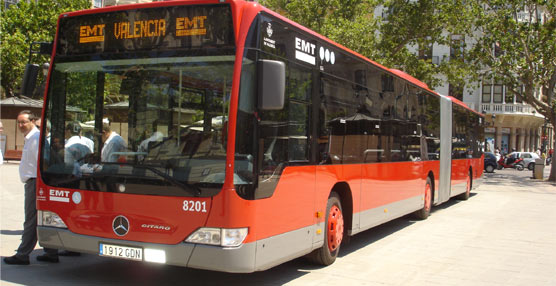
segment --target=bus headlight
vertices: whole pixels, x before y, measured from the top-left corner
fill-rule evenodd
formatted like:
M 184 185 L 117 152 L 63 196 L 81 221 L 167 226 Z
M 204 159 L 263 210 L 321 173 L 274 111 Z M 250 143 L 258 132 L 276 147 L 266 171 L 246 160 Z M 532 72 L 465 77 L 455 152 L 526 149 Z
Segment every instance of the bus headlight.
M 38 210 L 37 215 L 38 225 L 40 226 L 44 226 L 62 228 L 67 228 L 66 224 L 63 221 L 57 214 L 49 211 L 46 211 Z
M 248 228 L 237 228 L 233 229 L 215 228 L 200 228 L 189 236 L 185 241 L 187 242 L 200 244 L 217 245 L 224 247 L 236 247 L 241 245 L 245 239 L 248 233 Z

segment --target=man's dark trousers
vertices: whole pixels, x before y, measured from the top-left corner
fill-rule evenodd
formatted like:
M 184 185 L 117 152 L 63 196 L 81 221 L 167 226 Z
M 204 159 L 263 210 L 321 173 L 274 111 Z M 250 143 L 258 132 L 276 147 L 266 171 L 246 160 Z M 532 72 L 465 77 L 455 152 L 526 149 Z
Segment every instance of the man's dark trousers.
M 32 252 L 36 245 L 37 241 L 37 220 L 36 197 L 36 178 L 31 178 L 26 181 L 24 185 L 25 193 L 25 200 L 24 204 L 25 215 L 24 228 L 22 236 L 22 240 L 20 245 L 17 251 L 16 256 L 21 259 L 27 260 L 29 258 L 29 254 Z M 56 255 L 58 250 L 45 248 L 44 251 L 48 254 Z

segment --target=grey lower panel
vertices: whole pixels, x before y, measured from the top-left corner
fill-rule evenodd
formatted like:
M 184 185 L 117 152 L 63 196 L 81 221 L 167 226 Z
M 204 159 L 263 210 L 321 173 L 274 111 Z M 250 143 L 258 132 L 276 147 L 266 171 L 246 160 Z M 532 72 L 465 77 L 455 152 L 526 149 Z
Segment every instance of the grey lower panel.
M 84 253 L 99 254 L 99 242 L 120 245 L 147 248 L 163 250 L 166 254 L 166 264 L 180 266 L 228 272 L 251 272 L 255 271 L 255 261 L 256 243 L 248 243 L 236 248 L 225 248 L 214 246 L 199 245 L 187 243 L 181 243 L 174 245 L 161 244 L 109 239 L 76 234 L 66 229 L 62 229 L 47 227 L 38 227 L 38 232 L 40 245 L 45 247 L 70 250 Z
M 322 246 L 324 241 L 324 228 L 320 234 L 316 234 L 317 225 L 313 225 L 264 239 L 257 241 L 256 262 L 256 271 L 265 270 L 280 264 L 291 260 L 309 253 L 315 248 Z M 313 248 L 313 240 L 318 240 Z M 316 239 L 321 236 L 320 240 Z
M 230 249 L 201 245 L 197 245 L 194 250 L 187 267 L 230 272 L 249 272 L 265 270 L 309 253 L 314 249 L 323 245 L 323 238 L 313 246 L 313 240 L 319 241 L 317 238 L 324 235 L 324 229 L 318 236 L 316 233 L 317 225 L 313 225 L 260 240 L 253 243 L 242 245 L 240 249 Z
M 452 197 L 465 192 L 466 190 L 466 183 L 460 183 L 462 184 L 453 185 L 452 188 L 452 193 L 451 195 Z M 484 182 L 484 179 L 481 175 L 481 177 L 473 179 L 472 184 L 472 189 L 476 189 L 478 187 Z
M 352 230 L 348 233 L 351 235 L 358 233 L 373 227 L 392 220 L 413 212 L 420 209 L 424 206 L 423 196 L 416 196 L 404 200 L 385 205 L 372 209 L 360 212 L 359 214 L 360 224 L 361 228 Z
M 456 184 L 451 186 L 451 192 L 450 196 L 453 197 L 466 192 L 467 183 L 459 183 L 461 184 Z
M 196 244 L 188 264 L 186 266 L 193 268 L 217 271 L 239 273 L 248 273 L 256 271 L 255 264 L 256 242 L 252 243 L 246 243 L 237 248 L 224 248 L 216 246 L 204 245 Z
M 38 227 L 40 245 L 45 247 L 70 250 L 84 253 L 99 254 L 99 242 L 119 245 L 163 250 L 166 254 L 166 264 L 202 269 L 227 272 L 247 273 L 267 269 L 311 252 L 313 248 L 322 246 L 324 239 L 315 239 L 325 234 L 323 229 L 321 234 L 316 235 L 317 224 L 250 243 L 246 243 L 237 248 L 225 248 L 214 246 L 185 243 L 171 245 L 109 239 L 76 234 L 68 230 L 48 227 Z M 317 244 L 312 245 L 314 238 Z

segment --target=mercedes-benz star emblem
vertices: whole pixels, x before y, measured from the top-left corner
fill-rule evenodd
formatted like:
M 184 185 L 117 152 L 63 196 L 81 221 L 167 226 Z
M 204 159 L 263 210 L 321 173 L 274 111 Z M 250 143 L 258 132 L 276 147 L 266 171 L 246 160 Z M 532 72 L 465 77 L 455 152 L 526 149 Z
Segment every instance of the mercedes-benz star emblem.
M 127 234 L 129 230 L 129 222 L 127 218 L 123 216 L 119 215 L 121 216 L 117 216 L 113 221 L 113 230 L 115 234 L 119 236 L 123 236 Z

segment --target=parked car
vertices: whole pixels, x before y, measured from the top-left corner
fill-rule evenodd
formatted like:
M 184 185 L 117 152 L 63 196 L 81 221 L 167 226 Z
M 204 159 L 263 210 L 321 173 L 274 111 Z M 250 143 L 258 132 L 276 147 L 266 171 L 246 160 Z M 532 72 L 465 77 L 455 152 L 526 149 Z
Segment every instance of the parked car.
M 539 155 L 533 152 L 513 152 L 509 155 L 515 155 L 516 158 L 522 158 L 524 167 L 526 167 L 530 170 L 533 170 L 535 165 L 535 161 L 536 159 L 540 159 Z
M 494 171 L 497 167 L 497 160 L 496 156 L 492 153 L 489 152 L 485 152 L 484 155 L 484 170 L 488 173 L 493 173 Z

